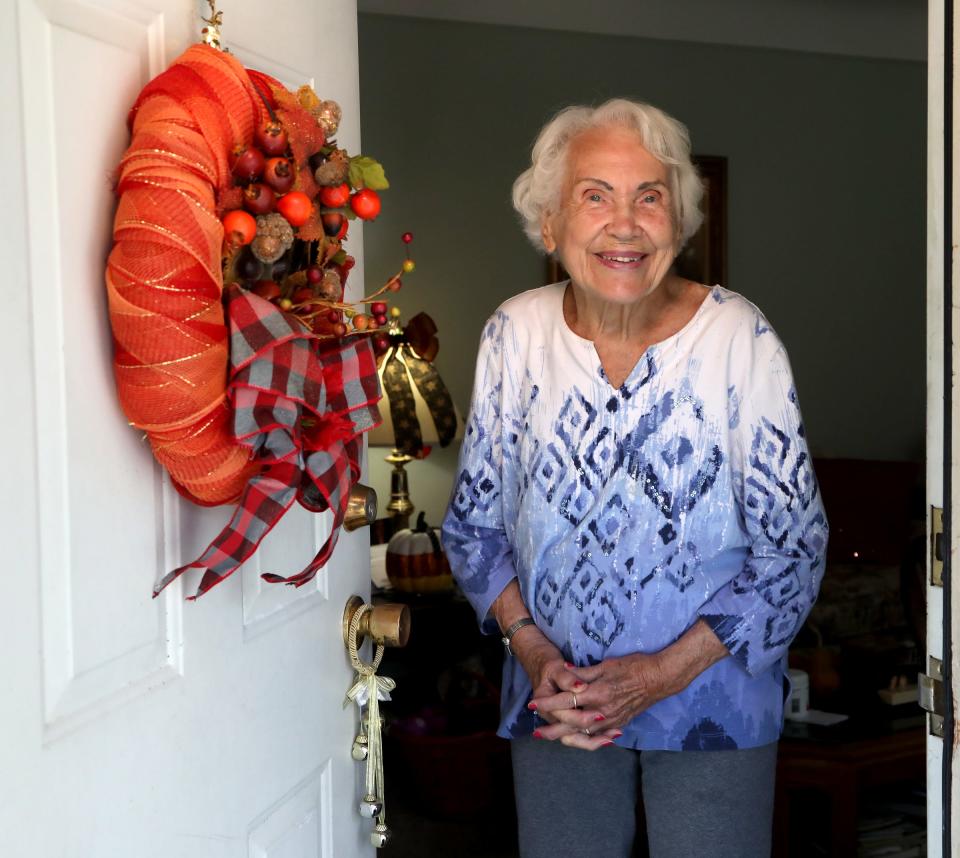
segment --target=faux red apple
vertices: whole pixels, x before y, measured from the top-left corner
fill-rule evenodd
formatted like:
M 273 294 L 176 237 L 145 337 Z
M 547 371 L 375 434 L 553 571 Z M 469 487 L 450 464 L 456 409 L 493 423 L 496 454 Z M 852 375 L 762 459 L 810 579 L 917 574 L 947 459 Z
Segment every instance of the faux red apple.
M 380 197 L 376 192 L 369 188 L 364 188 L 353 195 L 350 201 L 351 208 L 357 216 L 363 220 L 372 220 L 376 218 L 380 211 L 381 207 Z
M 254 217 L 246 212 L 238 209 L 228 212 L 223 219 L 224 233 L 228 242 L 238 245 L 247 245 L 252 241 L 256 233 L 257 227 Z
M 262 179 L 275 191 L 279 194 L 285 194 L 294 186 L 295 172 L 292 162 L 284 157 L 274 157 L 266 161 Z
M 350 189 L 348 184 L 343 183 L 339 185 L 323 187 L 320 192 L 320 200 L 322 205 L 327 208 L 339 208 L 345 205 L 350 198 Z
M 271 120 L 258 127 L 255 133 L 255 141 L 258 147 L 269 157 L 275 157 L 283 155 L 287 151 L 288 141 L 287 134 L 280 123 Z
M 276 196 L 273 191 L 268 185 L 261 183 L 255 183 L 248 186 L 244 191 L 243 197 L 244 207 L 250 212 L 255 215 L 260 215 L 267 214 L 273 211 L 276 201 Z
M 238 151 L 231 167 L 234 178 L 240 184 L 246 184 L 258 180 L 264 172 L 266 161 L 262 152 L 255 147 L 249 146 Z
M 292 226 L 298 227 L 304 224 L 309 220 L 313 206 L 312 202 L 308 196 L 302 192 L 296 191 L 291 191 L 280 198 L 276 205 L 277 209 Z

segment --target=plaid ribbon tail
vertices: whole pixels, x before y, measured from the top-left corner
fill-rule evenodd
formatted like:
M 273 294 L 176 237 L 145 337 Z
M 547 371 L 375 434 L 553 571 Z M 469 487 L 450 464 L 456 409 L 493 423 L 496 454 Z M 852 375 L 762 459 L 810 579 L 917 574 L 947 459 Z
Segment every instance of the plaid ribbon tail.
M 158 581 L 153 592 L 154 597 L 188 569 L 201 569 L 204 573 L 195 595 L 187 598 L 194 600 L 228 577 L 255 552 L 259 544 L 293 504 L 300 479 L 300 469 L 292 462 L 282 462 L 268 468 L 264 473 L 251 479 L 230 521 L 197 560 L 173 570 Z
M 351 488 L 357 480 L 360 472 L 359 461 L 361 449 L 360 436 L 356 436 L 344 444 L 340 450 L 316 452 L 307 457 L 306 471 L 310 478 L 312 488 L 319 492 L 334 515 L 331 534 L 309 565 L 298 574 L 285 578 L 271 573 L 262 574 L 261 578 L 270 583 L 284 583 L 299 587 L 311 581 L 333 553 L 348 506 Z M 317 471 L 317 463 L 327 459 L 338 465 L 345 462 L 348 468 L 330 467 L 322 471 Z

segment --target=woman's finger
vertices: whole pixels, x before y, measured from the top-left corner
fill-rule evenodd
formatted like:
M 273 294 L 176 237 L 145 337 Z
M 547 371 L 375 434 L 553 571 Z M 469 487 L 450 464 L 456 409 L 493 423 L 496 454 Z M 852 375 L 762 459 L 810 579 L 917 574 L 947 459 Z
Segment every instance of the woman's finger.
M 602 676 L 604 672 L 604 667 L 602 662 L 597 664 L 580 667 L 569 662 L 565 662 L 564 667 L 573 675 L 582 681 L 589 683 L 594 681 Z
M 614 744 L 614 739 L 623 734 L 619 731 L 606 731 L 596 734 L 581 731 L 573 733 L 566 734 L 558 740 L 566 746 L 579 748 L 586 750 L 595 751 L 608 746 Z
M 611 739 L 619 737 L 622 733 L 622 729 L 613 727 L 609 728 L 595 725 L 582 725 L 558 721 L 551 724 L 542 724 L 533 731 L 534 738 L 555 741 L 565 736 L 577 734 L 587 737 L 599 737 Z

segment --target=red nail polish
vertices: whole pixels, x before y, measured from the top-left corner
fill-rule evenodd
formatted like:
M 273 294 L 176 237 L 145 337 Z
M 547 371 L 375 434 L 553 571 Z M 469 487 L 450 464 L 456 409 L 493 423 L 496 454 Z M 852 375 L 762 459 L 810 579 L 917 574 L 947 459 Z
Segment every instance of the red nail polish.
M 527 708 L 532 711 L 537 711 L 537 707 L 538 708 L 536 703 L 531 701 L 527 704 Z
M 593 721 L 598 722 L 606 720 L 604 715 L 598 713 L 595 717 Z
M 575 665 L 569 662 L 565 662 L 564 664 L 566 668 L 571 669 L 575 667 Z
M 603 747 L 612 745 L 616 744 L 613 741 L 609 740 L 603 742 L 601 746 Z
M 540 730 L 534 730 L 532 736 L 536 739 L 540 739 L 542 738 L 542 734 Z
M 580 688 L 585 686 L 584 682 L 578 680 L 574 685 L 573 687 L 576 688 Z
M 615 734 L 615 738 L 618 738 L 622 736 L 623 735 L 623 731 L 618 730 Z

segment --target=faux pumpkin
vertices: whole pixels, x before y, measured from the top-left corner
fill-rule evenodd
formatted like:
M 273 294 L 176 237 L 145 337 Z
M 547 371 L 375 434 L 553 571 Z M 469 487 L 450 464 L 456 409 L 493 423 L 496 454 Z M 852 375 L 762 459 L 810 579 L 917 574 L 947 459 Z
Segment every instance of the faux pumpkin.
M 386 557 L 386 567 L 388 578 L 395 589 L 405 592 L 434 592 L 452 589 L 453 581 L 449 564 L 440 544 L 438 529 L 430 527 L 425 520 L 425 514 L 420 512 L 415 528 L 399 530 L 388 542 Z

